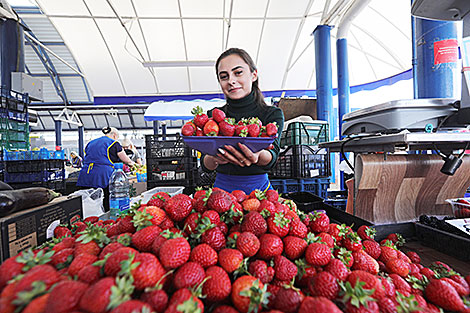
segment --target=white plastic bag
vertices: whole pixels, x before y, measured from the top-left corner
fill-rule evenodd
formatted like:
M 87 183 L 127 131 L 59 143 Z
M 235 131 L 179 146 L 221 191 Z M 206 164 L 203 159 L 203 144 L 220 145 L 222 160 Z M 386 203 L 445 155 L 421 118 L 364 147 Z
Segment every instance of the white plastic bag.
M 103 201 L 104 195 L 103 188 L 92 189 L 78 190 L 70 195 L 77 196 L 82 196 L 83 218 L 86 218 L 90 216 L 100 216 L 104 214 Z

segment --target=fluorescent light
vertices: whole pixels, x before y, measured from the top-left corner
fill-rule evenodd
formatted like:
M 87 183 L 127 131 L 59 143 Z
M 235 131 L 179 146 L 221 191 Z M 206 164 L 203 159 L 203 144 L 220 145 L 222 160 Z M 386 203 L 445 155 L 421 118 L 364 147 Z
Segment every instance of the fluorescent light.
M 211 67 L 215 65 L 215 61 L 207 60 L 195 60 L 191 61 L 147 61 L 142 63 L 144 67 L 162 67 L 160 68 L 169 67 L 189 67 L 187 66 L 196 67 Z

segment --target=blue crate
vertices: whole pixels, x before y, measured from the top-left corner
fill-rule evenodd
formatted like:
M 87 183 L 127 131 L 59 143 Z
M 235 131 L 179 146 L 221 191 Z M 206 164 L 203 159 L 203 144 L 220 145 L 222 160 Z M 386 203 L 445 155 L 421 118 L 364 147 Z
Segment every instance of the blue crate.
M 65 178 L 65 169 L 61 169 L 63 170 L 49 171 L 43 171 L 41 174 L 41 178 L 40 180 L 44 182 L 51 181 L 60 180 L 64 180 Z
M 7 183 L 15 183 L 32 182 L 36 182 L 41 181 L 42 177 L 42 176 L 41 172 L 31 173 L 12 173 L 4 172 L 4 181 Z
M 305 191 L 310 192 L 323 198 L 327 198 L 327 190 L 330 183 L 328 178 L 314 178 L 310 179 L 270 179 L 271 184 L 274 190 L 275 188 L 280 193 L 287 193 Z
M 31 160 L 40 160 L 40 151 L 38 150 L 33 150 L 35 151 L 31 151 Z

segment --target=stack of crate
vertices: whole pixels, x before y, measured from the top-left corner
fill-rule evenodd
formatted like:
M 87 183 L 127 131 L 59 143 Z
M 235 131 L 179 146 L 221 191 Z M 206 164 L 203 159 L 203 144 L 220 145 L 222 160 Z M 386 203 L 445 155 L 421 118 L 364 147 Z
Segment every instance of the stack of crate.
M 29 125 L 28 112 L 29 98 L 27 94 L 22 94 L 1 89 L 0 94 L 0 145 L 3 149 L 10 150 L 25 150 L 29 149 Z
M 146 135 L 147 186 L 148 189 L 160 186 L 176 186 L 193 187 L 197 173 L 197 161 L 196 152 L 184 144 L 181 136 L 177 135 L 166 135 L 165 139 L 160 135 Z
M 36 151 L 8 151 L 4 152 L 4 159 L 3 163 L 4 173 L 4 181 L 10 185 L 15 189 L 38 186 L 44 187 L 58 191 L 65 191 L 65 162 L 63 150 L 57 151 L 49 151 L 44 148 Z
M 327 198 L 327 191 L 329 184 L 329 177 L 331 173 L 329 154 L 324 150 L 318 148 L 319 143 L 328 141 L 328 123 L 325 121 L 315 121 L 313 122 L 293 122 L 288 124 L 287 128 L 283 132 L 280 141 L 281 149 L 285 149 L 279 155 L 277 162 L 269 175 L 272 186 L 280 192 L 284 193 L 306 191 L 311 192 L 323 198 Z

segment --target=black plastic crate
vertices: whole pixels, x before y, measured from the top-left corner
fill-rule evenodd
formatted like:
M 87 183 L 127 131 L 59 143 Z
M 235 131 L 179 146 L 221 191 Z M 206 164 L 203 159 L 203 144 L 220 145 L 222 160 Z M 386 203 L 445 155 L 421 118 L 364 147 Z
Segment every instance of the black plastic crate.
M 181 136 L 178 135 L 166 136 L 165 141 L 162 135 L 146 135 L 146 155 L 148 159 L 164 158 L 185 157 L 194 156 L 195 154 L 192 149 L 185 145 L 183 141 Z
M 57 180 L 53 181 L 40 181 L 24 183 L 9 183 L 10 186 L 14 189 L 19 189 L 33 187 L 43 187 L 51 189 L 57 191 L 61 192 L 65 191 L 66 187 L 66 183 L 65 180 Z
M 65 160 L 30 160 L 28 161 L 4 161 L 5 168 L 6 172 L 13 173 L 24 173 L 39 172 L 47 170 L 47 171 L 54 170 L 61 170 L 65 168 Z
M 269 175 L 273 178 L 291 178 L 298 179 L 302 178 L 327 177 L 331 176 L 330 165 L 330 158 L 328 153 L 318 153 L 320 152 L 324 152 L 324 150 L 318 150 L 316 151 L 308 146 L 302 145 L 288 147 L 288 149 L 280 154 L 276 163 Z
M 203 168 L 199 168 L 197 172 L 197 177 L 196 175 L 195 181 L 196 187 L 212 187 L 215 181 L 217 175 L 216 171 L 206 172 L 201 169 Z
M 147 181 L 147 189 L 150 189 L 161 186 L 180 186 L 192 188 L 193 186 L 193 181 L 184 179 L 185 180 L 169 180 L 151 181 Z
M 197 159 L 194 157 L 181 157 L 177 158 L 170 158 L 172 159 L 164 158 L 147 158 L 147 181 L 160 182 L 174 181 L 178 181 L 185 182 L 182 186 L 190 186 L 194 181 L 194 177 L 196 176 L 197 168 Z
M 464 261 L 470 261 L 470 239 L 434 228 L 420 223 L 415 223 L 416 231 L 416 236 L 420 242 L 421 242 L 425 245 L 432 247 L 432 248 L 441 252 L 455 257 Z
M 309 212 L 314 210 L 321 209 L 323 208 L 324 200 L 324 199 L 310 192 L 300 191 L 302 192 L 295 192 L 284 195 L 284 198 L 293 200 L 296 204 L 298 209 L 305 212 Z

